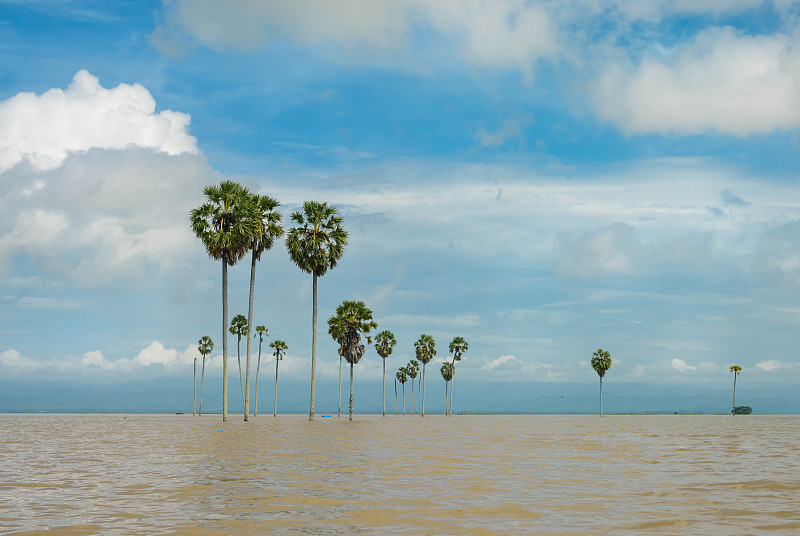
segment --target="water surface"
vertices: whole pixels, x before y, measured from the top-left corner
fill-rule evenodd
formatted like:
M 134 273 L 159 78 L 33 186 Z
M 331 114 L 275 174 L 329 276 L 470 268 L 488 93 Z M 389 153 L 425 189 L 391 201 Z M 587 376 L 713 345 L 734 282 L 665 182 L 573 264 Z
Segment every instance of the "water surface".
M 261 416 L 245 424 L 238 415 L 223 424 L 219 415 L 0 415 L 0 534 L 118 535 L 375 534 L 560 534 L 592 535 L 687 534 L 695 535 L 800 534 L 800 416 L 453 416 L 400 417 L 356 416 L 356 420 L 319 417 L 311 424 L 305 416 Z

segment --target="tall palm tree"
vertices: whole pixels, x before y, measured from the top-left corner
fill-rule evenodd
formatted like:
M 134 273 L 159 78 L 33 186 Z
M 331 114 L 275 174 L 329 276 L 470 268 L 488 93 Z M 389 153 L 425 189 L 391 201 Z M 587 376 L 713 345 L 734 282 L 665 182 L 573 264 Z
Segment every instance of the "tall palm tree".
M 206 357 L 213 351 L 214 344 L 211 338 L 207 336 L 203 336 L 198 342 L 198 350 L 202 356 L 201 381 L 200 397 L 199 404 L 198 415 L 202 416 L 202 400 L 203 396 L 204 374 L 204 370 Z
M 733 397 L 733 404 L 732 415 L 736 414 L 735 398 L 736 380 L 737 376 L 741 373 L 742 367 L 737 365 L 732 365 L 729 370 L 734 373 Z
M 190 212 L 190 219 L 193 231 L 203 243 L 209 256 L 213 259 L 222 261 L 222 273 L 223 389 L 223 402 L 222 415 L 223 421 L 227 421 L 227 401 L 228 379 L 227 373 L 228 349 L 227 341 L 228 325 L 228 305 L 227 292 L 228 280 L 227 267 L 232 266 L 246 254 L 254 229 L 253 206 L 247 189 L 234 181 L 223 181 L 217 186 L 206 186 L 203 191 L 207 201 Z
M 386 358 L 392 353 L 393 349 L 396 344 L 396 340 L 394 335 L 391 331 L 385 330 L 377 334 L 375 338 L 375 347 L 377 352 L 382 359 L 383 365 L 383 415 L 385 418 L 385 382 Z
M 295 211 L 291 216 L 291 220 L 297 225 L 288 231 L 286 243 L 291 260 L 302 270 L 312 274 L 312 304 L 312 344 L 311 367 L 311 387 L 309 420 L 314 421 L 314 406 L 317 324 L 317 279 L 336 266 L 343 254 L 348 241 L 348 235 L 343 226 L 343 221 L 335 207 L 323 202 L 308 201 L 303 204 L 303 212 Z
M 422 373 L 421 377 L 422 389 L 422 393 L 421 416 L 424 417 L 425 399 L 425 378 L 426 366 L 436 355 L 435 341 L 432 336 L 423 333 L 415 344 L 416 359 L 422 363 Z
M 239 314 L 232 319 L 230 328 L 229 329 L 230 333 L 237 336 L 237 358 L 240 378 L 240 382 L 243 404 L 245 399 L 244 389 L 242 376 L 242 372 L 240 350 L 240 343 L 243 335 L 247 336 L 249 343 L 248 326 L 247 320 L 243 315 Z
M 195 356 L 193 359 L 193 416 L 195 416 L 196 402 L 196 362 L 197 360 Z
M 445 381 L 445 415 L 449 415 L 448 406 L 448 384 L 453 378 L 455 372 L 455 368 L 453 364 L 446 361 L 442 363 L 440 370 L 442 376 Z
M 411 381 L 412 392 L 411 399 L 411 414 L 413 417 L 414 388 L 414 381 L 417 377 L 419 372 L 419 363 L 415 360 L 411 360 L 406 367 L 407 373 Z
M 329 334 L 340 344 L 340 353 L 350 365 L 350 385 L 349 420 L 353 420 L 353 386 L 354 367 L 365 353 L 365 347 L 361 342 L 361 334 L 367 338 L 367 343 L 372 344 L 368 336 L 372 329 L 377 328 L 377 324 L 373 319 L 371 310 L 361 301 L 344 301 L 336 310 L 336 314 L 328 320 Z
M 288 347 L 284 341 L 280 340 L 276 340 L 268 345 L 275 350 L 273 354 L 275 356 L 276 364 L 275 388 L 274 401 L 274 418 L 277 414 L 277 397 L 278 375 L 278 367 L 279 361 L 283 359 L 282 355 L 284 355 Z
M 455 367 L 455 363 L 460 361 L 463 353 L 469 349 L 469 345 L 463 337 L 458 336 L 453 338 L 449 345 L 449 350 L 453 355 L 452 365 Z M 450 406 L 448 412 L 452 416 L 452 393 L 454 385 L 453 379 L 451 377 L 450 390 Z M 454 367 L 453 378 L 455 369 Z
M 263 340 L 263 336 L 268 336 L 268 330 L 265 326 L 261 325 L 255 328 L 256 334 L 259 338 L 258 356 L 257 361 L 257 366 L 255 380 L 255 393 L 254 416 L 257 416 L 258 404 L 258 383 L 260 364 L 261 352 Z
M 406 367 L 401 367 L 396 373 L 396 380 L 400 382 L 402 386 L 403 398 L 403 416 L 405 416 L 405 406 L 404 385 L 408 378 L 408 372 Z
M 260 259 L 263 252 L 272 248 L 275 240 L 283 235 L 283 229 L 281 225 L 282 216 L 276 210 L 281 204 L 271 197 L 265 195 L 251 194 L 251 201 L 254 208 L 253 214 L 256 220 L 250 244 L 251 256 L 251 266 L 248 315 L 247 322 L 248 332 L 252 333 L 253 316 L 256 261 Z M 249 406 L 251 357 L 251 348 L 252 338 L 248 336 L 246 351 L 246 376 L 244 392 L 244 420 L 248 422 Z
M 600 378 L 600 415 L 603 416 L 603 400 L 602 396 L 603 392 L 602 385 L 603 378 L 605 374 L 610 368 L 612 364 L 611 356 L 609 352 L 602 349 L 599 349 L 594 352 L 591 360 L 591 364 L 594 370 L 596 371 Z

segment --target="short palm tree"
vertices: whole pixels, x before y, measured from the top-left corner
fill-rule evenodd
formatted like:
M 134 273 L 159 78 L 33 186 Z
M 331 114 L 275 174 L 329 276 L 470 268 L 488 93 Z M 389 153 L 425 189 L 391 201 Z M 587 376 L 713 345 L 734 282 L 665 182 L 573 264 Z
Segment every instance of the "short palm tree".
M 312 274 L 312 342 L 311 365 L 311 387 L 309 421 L 314 421 L 314 406 L 317 324 L 317 279 L 335 267 L 342 256 L 348 241 L 348 235 L 343 226 L 343 221 L 335 207 L 323 202 L 308 201 L 303 204 L 303 212 L 295 211 L 290 218 L 296 226 L 290 229 L 287 234 L 286 245 L 292 261 L 303 271 Z
M 227 401 L 228 379 L 227 373 L 228 349 L 227 341 L 228 325 L 228 305 L 227 292 L 228 280 L 227 267 L 233 265 L 244 256 L 250 245 L 250 239 L 254 231 L 253 208 L 248 189 L 232 181 L 224 181 L 218 186 L 206 186 L 203 191 L 208 201 L 190 212 L 190 219 L 193 231 L 203 243 L 209 256 L 213 259 L 222 261 L 222 274 L 223 384 L 222 419 L 227 422 Z
M 396 373 L 396 381 L 400 382 L 402 386 L 403 398 L 402 397 L 403 403 L 403 416 L 405 416 L 405 408 L 404 385 L 408 378 L 408 372 L 406 367 L 401 367 Z
M 414 381 L 417 377 L 419 373 L 419 363 L 415 360 L 411 360 L 406 367 L 407 372 L 408 376 L 411 381 L 412 392 L 411 397 L 411 415 L 413 416 L 414 389 Z
M 383 415 L 385 418 L 385 382 L 386 360 L 391 354 L 396 343 L 395 335 L 391 331 L 385 330 L 377 334 L 375 338 L 375 347 L 377 352 L 382 359 L 383 365 Z
M 288 348 L 287 344 L 281 340 L 276 340 L 268 345 L 275 350 L 273 354 L 275 356 L 276 364 L 275 388 L 274 401 L 274 418 L 277 414 L 277 398 L 278 376 L 278 367 L 279 361 L 283 359 L 282 355 L 283 356 Z
M 243 335 L 247 336 L 249 341 L 247 318 L 240 314 L 232 319 L 230 328 L 229 329 L 230 333 L 237 336 L 237 358 L 240 378 L 240 382 L 243 404 L 245 399 L 244 388 L 243 383 L 241 362 L 240 349 L 240 343 Z
M 264 336 L 268 336 L 268 330 L 265 326 L 261 325 L 255 328 L 256 333 L 257 334 L 253 337 L 258 336 L 259 340 L 258 355 L 257 362 L 257 366 L 255 380 L 255 395 L 254 412 L 254 416 L 257 416 L 258 404 L 258 380 L 259 376 L 260 362 L 263 339 Z
M 440 369 L 441 374 L 445 382 L 445 415 L 449 415 L 448 404 L 448 386 L 449 382 L 454 378 L 455 368 L 452 363 L 445 361 L 442 365 Z
M 329 334 L 340 344 L 340 353 L 350 365 L 350 383 L 349 420 L 353 420 L 353 394 L 354 386 L 353 381 L 354 367 L 365 353 L 365 347 L 361 342 L 361 334 L 367 338 L 367 343 L 372 344 L 368 336 L 372 329 L 377 328 L 377 324 L 372 317 L 372 311 L 361 301 L 344 301 L 336 310 L 336 314 L 328 320 Z
M 283 235 L 283 229 L 281 225 L 282 215 L 276 211 L 280 204 L 277 200 L 265 195 L 251 194 L 251 202 L 254 208 L 253 213 L 255 220 L 250 243 L 251 257 L 251 267 L 248 316 L 247 321 L 248 332 L 252 333 L 256 263 L 264 252 L 272 248 L 275 240 Z M 252 338 L 248 336 L 246 351 L 246 366 L 244 395 L 244 420 L 248 421 L 249 407 L 251 356 L 251 348 Z
M 425 399 L 425 378 L 426 366 L 436 355 L 435 341 L 432 336 L 423 333 L 415 344 L 416 359 L 422 363 L 422 374 L 421 378 L 422 388 L 422 401 L 420 414 L 424 417 Z
M 202 356 L 201 381 L 200 398 L 199 402 L 198 415 L 202 416 L 202 400 L 203 396 L 204 374 L 204 370 L 206 357 L 213 351 L 214 344 L 211 338 L 207 336 L 203 336 L 198 342 L 198 350 Z
M 736 378 L 740 373 L 743 367 L 736 365 L 732 365 L 729 370 L 734 373 L 733 397 L 733 404 L 732 415 L 736 414 L 735 396 L 736 384 Z
M 459 362 L 462 358 L 463 353 L 469 349 L 469 345 L 463 337 L 458 336 L 453 338 L 449 345 L 449 350 L 453 355 L 452 363 L 454 368 L 456 362 Z M 452 416 L 452 394 L 454 383 L 451 378 L 450 389 L 450 406 L 448 412 Z
M 602 349 L 599 349 L 594 352 L 591 361 L 592 366 L 599 376 L 600 380 L 600 415 L 603 416 L 603 393 L 602 384 L 605 373 L 610 369 L 612 362 L 611 356 L 609 352 Z

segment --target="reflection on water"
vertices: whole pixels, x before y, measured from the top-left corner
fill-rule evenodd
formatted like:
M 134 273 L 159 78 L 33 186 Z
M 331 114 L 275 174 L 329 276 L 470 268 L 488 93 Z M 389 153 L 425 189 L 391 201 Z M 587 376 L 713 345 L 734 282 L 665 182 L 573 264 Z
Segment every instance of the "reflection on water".
M 0 534 L 118 535 L 373 534 L 637 534 L 800 534 L 800 416 L 453 416 L 399 417 L 357 416 L 355 421 L 321 418 L 310 424 L 305 416 L 258 417 L 255 421 L 222 423 L 219 416 L 81 415 L 0 415 Z

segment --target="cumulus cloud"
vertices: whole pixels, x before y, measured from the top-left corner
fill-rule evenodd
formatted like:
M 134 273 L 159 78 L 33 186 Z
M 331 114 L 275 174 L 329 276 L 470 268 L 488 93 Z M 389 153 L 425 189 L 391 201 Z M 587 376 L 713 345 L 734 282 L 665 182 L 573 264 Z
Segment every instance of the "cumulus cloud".
M 24 161 L 37 171 L 55 168 L 62 164 L 70 153 L 96 148 L 120 149 L 132 145 L 149 148 L 169 154 L 197 153 L 196 139 L 188 134 L 189 116 L 184 113 L 167 110 L 155 113 L 156 103 L 149 91 L 140 84 L 121 84 L 111 89 L 102 88 L 97 77 L 84 70 L 79 70 L 66 90 L 54 88 L 41 95 L 30 93 L 20 93 L 0 103 L 0 173 Z
M 787 369 L 795 367 L 800 367 L 800 363 L 786 363 L 779 360 L 772 359 L 759 362 L 754 365 L 755 368 L 758 368 L 765 372 L 777 371 L 781 371 Z
M 672 368 L 682 373 L 686 371 L 693 371 L 697 370 L 697 367 L 689 365 L 683 360 L 678 358 L 674 358 L 670 361 Z
M 611 62 L 597 79 L 590 83 L 589 88 L 599 117 L 614 123 L 627 134 L 663 133 L 696 134 L 712 131 L 739 136 L 800 127 L 800 48 L 792 36 L 781 34 L 758 36 L 741 35 L 731 28 L 711 28 L 699 33 L 692 43 L 678 46 L 673 54 L 649 52 L 639 61 L 617 59 Z

